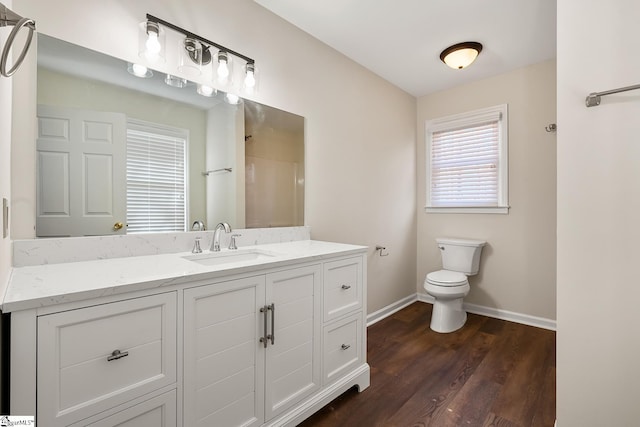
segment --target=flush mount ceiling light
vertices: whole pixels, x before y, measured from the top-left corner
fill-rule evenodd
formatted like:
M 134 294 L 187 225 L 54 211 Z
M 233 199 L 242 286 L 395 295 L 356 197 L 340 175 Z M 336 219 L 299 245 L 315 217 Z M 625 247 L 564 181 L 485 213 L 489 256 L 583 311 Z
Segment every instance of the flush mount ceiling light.
M 463 69 L 472 64 L 482 50 L 483 46 L 477 42 L 462 42 L 449 47 L 442 51 L 440 58 L 446 65 L 454 69 Z

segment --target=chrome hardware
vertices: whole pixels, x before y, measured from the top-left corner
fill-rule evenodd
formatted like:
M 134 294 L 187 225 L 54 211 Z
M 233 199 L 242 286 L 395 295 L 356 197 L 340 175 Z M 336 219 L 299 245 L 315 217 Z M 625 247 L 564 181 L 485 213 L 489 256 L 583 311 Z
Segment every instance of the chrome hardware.
M 231 250 L 237 250 L 238 248 L 236 242 L 236 237 L 241 237 L 241 234 L 232 234 L 230 239 L 230 243 L 228 249 Z
M 342 350 L 346 350 L 350 348 L 350 345 L 346 344 L 342 344 L 341 347 Z
M 205 231 L 206 229 L 206 227 L 202 220 L 197 220 L 193 222 L 191 231 Z
M 222 222 L 217 224 L 214 231 L 214 235 L 212 245 L 210 250 L 215 252 L 219 252 L 220 250 L 220 232 L 223 228 L 226 233 L 231 233 L 232 230 L 228 223 L 227 223 Z
M 113 226 L 113 230 L 116 231 L 117 231 L 123 228 L 123 226 L 124 226 L 122 222 L 116 222 Z
M 203 253 L 201 248 L 200 243 L 201 238 L 200 237 L 196 237 L 195 239 L 194 246 L 191 252 L 195 254 Z
M 379 251 L 379 256 L 384 257 L 388 256 L 389 254 L 387 251 L 385 254 L 386 247 L 379 245 L 377 245 L 375 249 L 378 253 Z
M 268 341 L 269 337 L 267 333 L 267 323 L 268 321 L 267 306 L 265 306 L 260 308 L 260 312 L 263 313 L 264 317 L 263 322 L 264 320 L 264 333 L 263 337 L 261 337 L 259 341 L 264 344 L 264 348 L 267 348 L 268 344 Z
M 14 74 L 25 58 L 32 41 L 34 31 L 36 30 L 36 25 L 34 19 L 24 18 L 7 8 L 4 4 L 0 3 L 0 27 L 10 26 L 14 27 L 7 37 L 5 45 L 0 56 L 0 76 L 9 77 Z M 7 70 L 7 64 L 12 46 L 19 31 L 25 27 L 29 30 L 26 37 L 26 41 L 18 58 L 14 60 L 13 67 Z
M 343 285 L 342 284 L 341 289 L 346 290 L 350 289 L 352 287 L 349 285 Z
M 275 304 L 271 303 L 273 304 L 271 304 L 267 306 L 267 310 L 271 310 L 271 334 L 266 336 L 271 340 L 271 344 L 274 345 L 275 337 Z
M 121 351 L 117 349 L 113 351 L 110 356 L 106 357 L 108 362 L 120 359 L 129 355 L 128 351 Z
M 439 249 L 443 251 L 445 250 L 445 247 L 443 246 L 438 246 Z

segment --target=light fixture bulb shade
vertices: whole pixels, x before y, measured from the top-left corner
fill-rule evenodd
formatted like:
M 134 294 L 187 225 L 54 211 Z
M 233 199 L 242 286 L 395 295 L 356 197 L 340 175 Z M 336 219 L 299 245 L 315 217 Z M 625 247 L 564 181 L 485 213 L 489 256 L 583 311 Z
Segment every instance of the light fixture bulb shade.
M 219 51 L 216 55 L 214 65 L 216 67 L 215 72 L 217 81 L 222 85 L 231 85 L 231 79 L 233 70 L 232 67 L 233 66 L 232 59 L 230 54 L 224 51 Z
M 254 63 L 247 63 L 244 68 L 244 73 L 243 90 L 247 93 L 251 94 L 257 92 L 258 86 L 259 76 L 259 72 Z
M 202 72 L 202 58 L 203 47 L 199 41 L 189 37 L 179 40 L 179 57 L 178 70 L 187 77 L 190 78 L 198 77 Z
M 217 90 L 211 86 L 203 84 L 198 84 L 197 87 L 197 93 L 203 96 L 208 97 L 212 97 L 216 95 L 217 94 Z
M 165 58 L 165 31 L 157 23 L 150 21 L 146 21 L 139 24 L 139 56 L 150 62 L 164 62 Z
M 462 69 L 467 67 L 474 62 L 477 57 L 482 50 L 482 44 L 475 42 L 463 42 L 449 47 L 440 54 L 440 59 L 451 68 L 456 69 Z
M 153 76 L 153 72 L 145 66 L 141 64 L 135 63 L 129 63 L 127 69 L 129 73 L 137 77 L 144 78 L 149 78 Z
M 241 98 L 237 95 L 232 93 L 227 93 L 224 98 L 226 102 L 232 105 L 236 105 L 240 103 Z

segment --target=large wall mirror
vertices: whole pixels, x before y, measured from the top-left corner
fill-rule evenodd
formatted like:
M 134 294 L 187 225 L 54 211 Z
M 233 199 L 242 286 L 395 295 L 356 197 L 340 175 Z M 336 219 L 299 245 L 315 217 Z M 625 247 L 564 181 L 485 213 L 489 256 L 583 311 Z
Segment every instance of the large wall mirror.
M 209 228 L 224 220 L 236 228 L 300 226 L 304 224 L 304 117 L 246 100 L 230 103 L 224 93 L 211 91 L 194 83 L 151 70 L 140 70 L 118 59 L 43 35 L 38 34 L 36 176 L 36 237 L 79 236 L 190 230 L 194 222 L 201 221 Z

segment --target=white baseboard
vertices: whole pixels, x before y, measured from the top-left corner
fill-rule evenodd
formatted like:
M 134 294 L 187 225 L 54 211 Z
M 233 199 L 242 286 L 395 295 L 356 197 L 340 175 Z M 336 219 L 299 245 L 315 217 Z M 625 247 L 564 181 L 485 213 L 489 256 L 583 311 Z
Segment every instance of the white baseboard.
M 417 294 L 413 294 L 387 306 L 375 312 L 371 313 L 367 315 L 367 327 L 372 325 L 377 322 L 397 312 L 418 300 Z
M 467 303 L 464 303 L 463 307 L 467 312 L 527 325 L 555 331 L 556 329 L 556 321 L 554 320 L 509 311 Z M 414 302 L 417 301 L 433 304 L 435 300 L 432 296 L 426 294 L 419 293 L 409 296 L 387 306 L 367 316 L 367 327 L 391 315 Z

